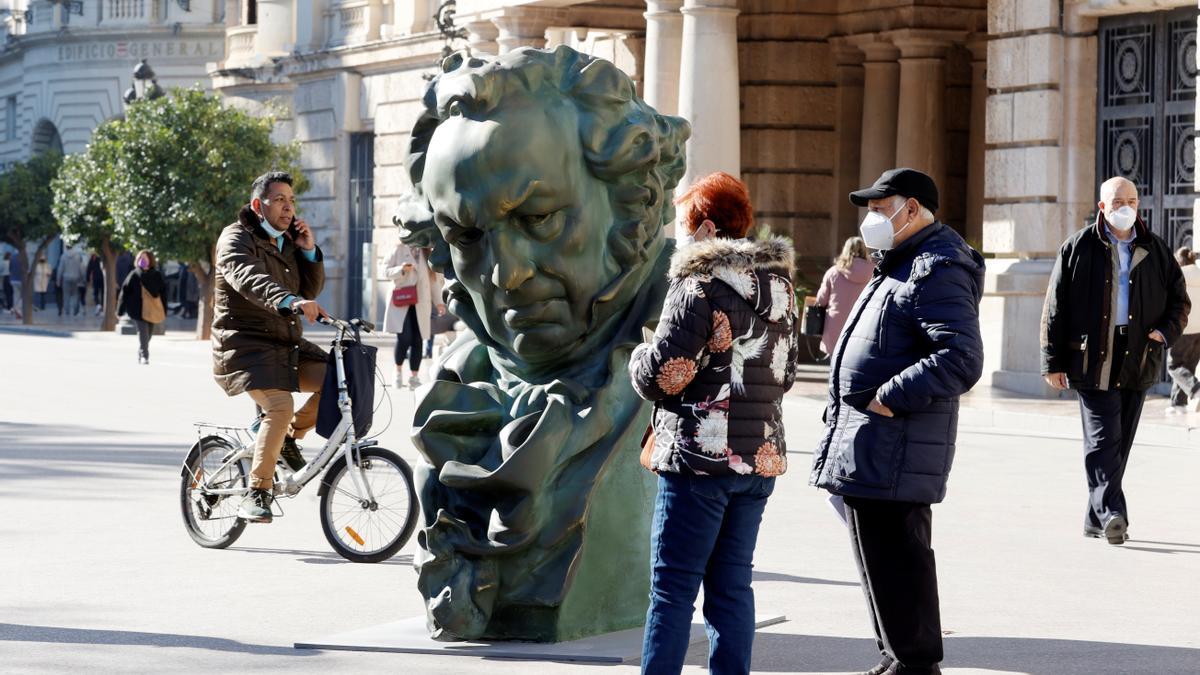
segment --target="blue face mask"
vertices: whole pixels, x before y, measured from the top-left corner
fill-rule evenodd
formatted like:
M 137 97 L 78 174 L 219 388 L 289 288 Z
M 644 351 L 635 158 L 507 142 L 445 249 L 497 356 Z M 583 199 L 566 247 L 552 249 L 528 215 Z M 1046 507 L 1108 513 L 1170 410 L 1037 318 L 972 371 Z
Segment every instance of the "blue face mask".
M 276 238 L 285 234 L 286 230 L 278 230 L 267 221 L 264 217 L 260 216 L 260 225 L 266 228 L 266 230 L 275 234 Z

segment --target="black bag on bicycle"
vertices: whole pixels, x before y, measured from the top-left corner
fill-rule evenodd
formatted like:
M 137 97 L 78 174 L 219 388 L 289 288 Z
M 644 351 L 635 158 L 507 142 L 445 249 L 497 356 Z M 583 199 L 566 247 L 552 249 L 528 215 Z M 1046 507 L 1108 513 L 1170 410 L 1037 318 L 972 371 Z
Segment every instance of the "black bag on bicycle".
M 821 336 L 824 330 L 827 312 L 827 307 L 815 305 L 809 305 L 805 307 L 802 333 L 807 336 Z
M 347 391 L 352 403 L 352 415 L 356 438 L 361 439 L 367 435 L 371 427 L 373 420 L 377 348 L 347 339 L 343 344 L 343 366 L 345 371 Z M 316 430 L 318 434 L 327 439 L 332 436 L 341 420 L 341 413 L 338 406 L 338 387 L 335 355 L 331 350 L 328 356 L 325 377 L 319 402 Z

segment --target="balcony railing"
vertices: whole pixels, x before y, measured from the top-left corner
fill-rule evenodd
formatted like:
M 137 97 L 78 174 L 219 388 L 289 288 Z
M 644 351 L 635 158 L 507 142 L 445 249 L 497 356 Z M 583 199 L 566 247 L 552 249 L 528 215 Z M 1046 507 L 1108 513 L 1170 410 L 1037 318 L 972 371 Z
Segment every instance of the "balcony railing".
M 258 26 L 252 25 L 228 28 L 226 32 L 227 42 L 225 63 L 227 67 L 236 67 L 250 64 L 255 54 L 254 44 Z

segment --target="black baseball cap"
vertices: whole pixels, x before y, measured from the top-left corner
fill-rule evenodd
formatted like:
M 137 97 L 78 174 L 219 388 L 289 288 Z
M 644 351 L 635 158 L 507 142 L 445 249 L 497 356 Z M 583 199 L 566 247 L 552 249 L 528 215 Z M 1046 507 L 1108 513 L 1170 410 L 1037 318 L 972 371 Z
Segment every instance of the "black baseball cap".
M 850 193 L 849 198 L 854 205 L 864 207 L 868 205 L 868 201 L 898 195 L 915 199 L 924 207 L 935 213 L 938 206 L 938 190 L 932 178 L 923 172 L 909 168 L 895 168 L 884 172 L 871 187 L 858 190 Z

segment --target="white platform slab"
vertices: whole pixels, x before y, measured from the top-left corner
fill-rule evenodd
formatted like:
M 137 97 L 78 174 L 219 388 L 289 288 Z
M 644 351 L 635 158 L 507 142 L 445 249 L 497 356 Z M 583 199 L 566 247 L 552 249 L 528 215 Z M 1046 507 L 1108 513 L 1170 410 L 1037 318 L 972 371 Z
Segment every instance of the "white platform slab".
M 407 653 L 453 656 L 468 656 L 484 658 L 597 663 L 626 663 L 640 658 L 643 634 L 642 627 L 560 643 L 496 642 L 438 642 L 429 637 L 423 616 L 336 634 L 318 639 L 295 642 L 294 647 L 298 649 L 316 649 Z M 706 640 L 703 622 L 698 616 L 691 628 L 691 643 L 695 644 Z M 787 621 L 785 616 L 758 615 L 756 619 L 756 628 L 762 628 Z

